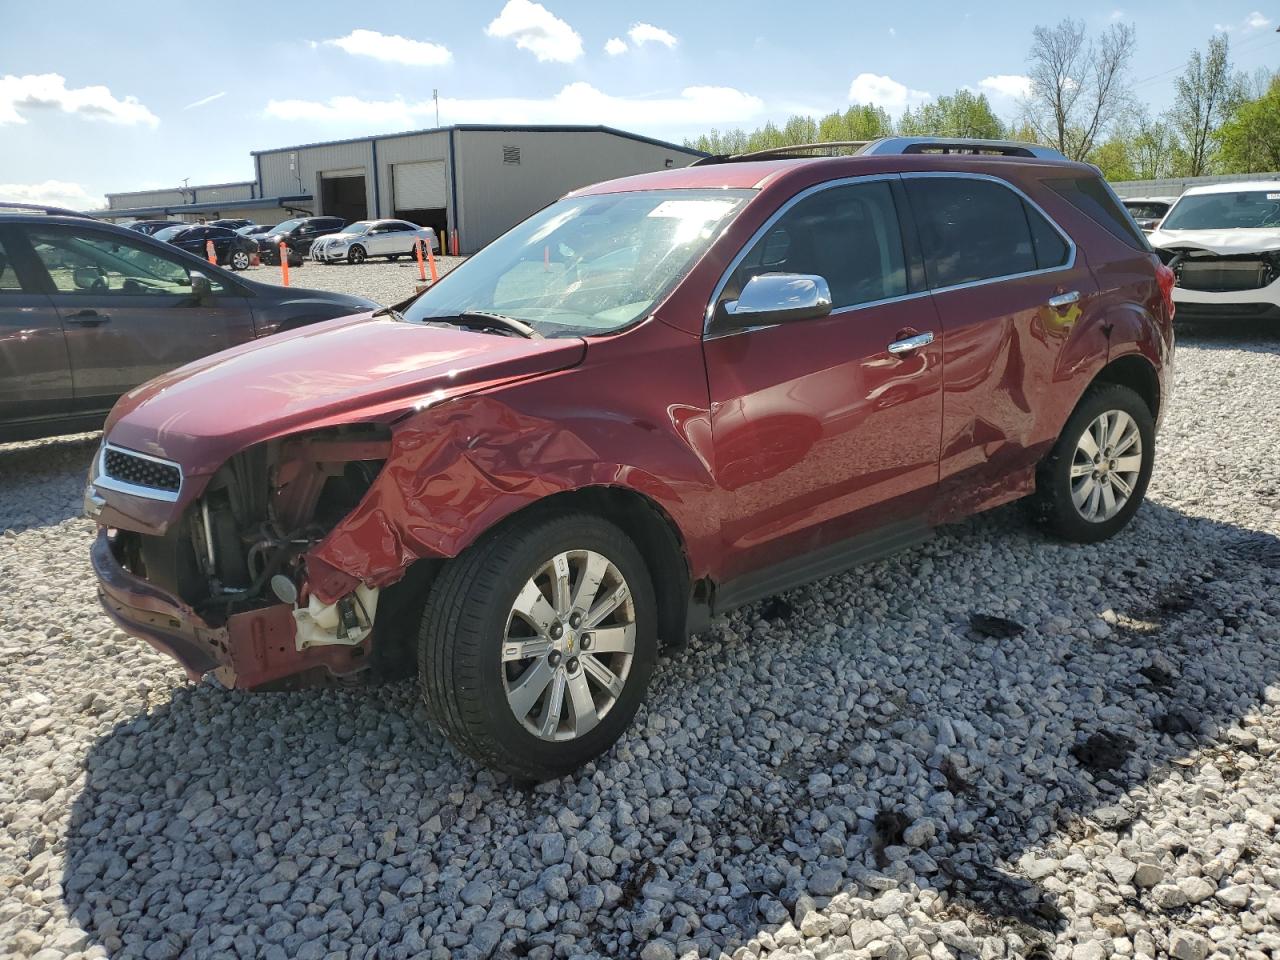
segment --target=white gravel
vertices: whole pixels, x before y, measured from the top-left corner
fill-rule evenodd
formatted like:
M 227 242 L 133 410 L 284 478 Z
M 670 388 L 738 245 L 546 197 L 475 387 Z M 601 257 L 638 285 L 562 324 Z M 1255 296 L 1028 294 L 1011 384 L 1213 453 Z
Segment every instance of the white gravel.
M 113 628 L 98 610 L 86 556 L 93 525 L 76 515 L 93 437 L 0 447 L 0 678 L 8 695 L 0 710 L 0 954 L 63 957 L 407 958 L 767 956 L 777 958 L 1280 958 L 1280 347 L 1276 343 L 1184 338 L 1149 503 L 1120 539 L 1095 547 L 1064 546 L 1036 535 L 1012 507 L 947 530 L 921 549 L 741 611 L 659 666 L 648 707 L 614 752 L 576 777 L 522 792 L 458 757 L 426 722 L 412 683 L 365 691 L 249 695 L 188 683 L 176 665 Z
M 416 262 L 402 259 L 395 262 L 375 260 L 356 265 L 341 263 L 323 264 L 306 261 L 302 267 L 290 267 L 290 282 L 292 286 L 357 294 L 369 297 L 383 304 L 394 304 L 414 294 L 415 284 L 419 282 L 419 269 Z M 282 278 L 279 266 L 265 265 L 245 272 L 244 276 L 263 282 L 279 284 Z M 466 259 L 465 257 L 436 257 L 438 275 L 442 276 Z

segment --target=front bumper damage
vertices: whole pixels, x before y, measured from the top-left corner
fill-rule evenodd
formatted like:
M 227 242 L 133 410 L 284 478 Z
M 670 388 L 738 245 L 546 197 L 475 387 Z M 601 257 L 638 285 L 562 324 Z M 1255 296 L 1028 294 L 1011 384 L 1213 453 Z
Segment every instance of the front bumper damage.
M 372 635 L 355 645 L 307 646 L 299 650 L 294 610 L 284 602 L 230 615 L 222 626 L 212 626 L 189 605 L 125 569 L 115 553 L 112 534 L 102 527 L 91 549 L 91 563 L 98 582 L 99 599 L 110 618 L 125 631 L 147 641 L 155 650 L 177 659 L 193 682 L 212 671 L 226 687 L 265 690 L 354 684 L 368 679 Z
M 1161 257 L 1175 274 L 1174 298 L 1177 319 L 1181 321 L 1268 321 L 1280 318 L 1280 251 L 1266 250 L 1255 252 L 1225 252 L 1185 246 L 1159 250 Z

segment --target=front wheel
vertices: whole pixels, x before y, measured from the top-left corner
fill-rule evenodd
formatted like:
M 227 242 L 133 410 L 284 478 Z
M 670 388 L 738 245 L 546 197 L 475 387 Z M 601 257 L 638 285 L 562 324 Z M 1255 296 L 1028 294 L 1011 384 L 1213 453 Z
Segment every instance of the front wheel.
M 359 264 L 365 262 L 367 255 L 365 249 L 360 246 L 353 246 L 349 251 L 347 257 L 349 263 L 354 264 Z
M 247 270 L 250 265 L 250 257 L 248 253 L 242 250 L 237 250 L 232 253 L 230 264 L 233 270 L 240 271 Z
M 428 600 L 419 637 L 419 673 L 428 713 L 457 748 L 481 762 L 521 780 L 540 781 L 568 774 L 607 750 L 622 734 L 643 700 L 656 656 L 656 605 L 647 567 L 633 542 L 613 524 L 585 513 L 518 520 L 468 549 L 439 573 Z
M 1143 501 L 1154 463 L 1155 429 L 1153 413 L 1136 391 L 1122 385 L 1106 384 L 1091 388 L 1074 411 L 1055 446 L 1038 471 L 1033 506 L 1038 519 L 1055 534 L 1067 540 L 1084 543 L 1097 542 L 1111 537 L 1126 526 Z

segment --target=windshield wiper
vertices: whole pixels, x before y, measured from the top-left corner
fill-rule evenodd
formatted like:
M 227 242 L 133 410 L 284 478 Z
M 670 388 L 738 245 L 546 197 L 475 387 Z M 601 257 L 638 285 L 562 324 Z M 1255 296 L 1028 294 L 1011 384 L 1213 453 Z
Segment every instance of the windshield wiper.
M 542 339 L 542 335 L 528 324 L 515 318 L 491 312 L 470 310 L 461 312 L 458 316 L 461 321 L 478 321 L 480 325 L 508 330 L 528 339 Z
M 398 321 L 404 321 L 405 317 L 395 307 L 387 306 L 374 311 L 370 316 L 374 317 L 389 316 Z
M 517 320 L 516 317 L 490 313 L 484 310 L 464 310 L 459 314 L 448 316 L 423 316 L 422 321 L 429 324 L 455 324 L 459 326 L 477 326 L 494 330 L 507 330 L 530 340 L 540 340 L 544 337 L 523 320 Z

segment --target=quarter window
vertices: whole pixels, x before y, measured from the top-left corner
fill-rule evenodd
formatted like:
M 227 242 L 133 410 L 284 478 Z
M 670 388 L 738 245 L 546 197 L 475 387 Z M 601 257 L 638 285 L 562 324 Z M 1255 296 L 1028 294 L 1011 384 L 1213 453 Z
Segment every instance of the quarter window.
M 876 181 L 829 188 L 809 195 L 790 208 L 759 238 L 728 279 L 721 298 L 722 302 L 739 298 L 743 286 L 754 276 L 771 273 L 813 274 L 823 277 L 830 287 L 834 309 L 901 296 L 908 292 L 903 245 L 891 189 L 886 181 Z
M 930 286 L 938 288 L 1031 272 L 1038 269 L 1037 254 L 1024 202 L 1014 191 L 993 181 L 971 178 L 906 177 L 905 183 L 918 227 Z M 1052 258 L 1053 251 L 1046 248 L 1045 257 Z
M 33 230 L 30 234 L 31 244 L 59 293 L 76 294 L 173 295 L 190 292 L 190 276 L 185 266 L 145 248 L 105 234 Z M 215 293 L 222 288 L 214 281 Z
M 1112 192 L 1100 178 L 1091 176 L 1074 178 L 1048 179 L 1045 183 L 1079 210 L 1117 237 L 1136 249 L 1151 252 L 1151 246 L 1130 215 L 1117 200 Z

